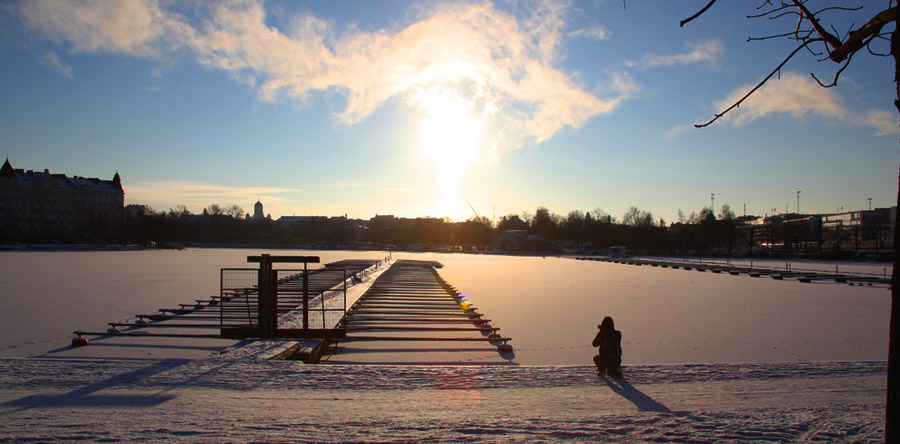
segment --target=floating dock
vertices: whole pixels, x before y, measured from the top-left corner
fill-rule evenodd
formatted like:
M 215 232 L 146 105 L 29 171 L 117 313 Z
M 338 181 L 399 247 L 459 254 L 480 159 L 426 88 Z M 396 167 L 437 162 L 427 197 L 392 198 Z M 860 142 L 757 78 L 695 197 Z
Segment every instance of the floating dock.
M 48 356 L 71 357 L 144 357 L 199 358 L 223 352 L 258 337 L 253 335 L 244 336 L 233 334 L 235 330 L 255 326 L 259 320 L 259 289 L 257 283 L 258 269 L 240 269 L 244 279 L 229 279 L 226 272 L 237 269 L 222 269 L 220 294 L 161 309 L 154 313 L 138 313 L 130 320 L 110 322 L 106 330 L 77 330 L 72 341 L 73 346 L 51 352 Z M 309 324 L 323 325 L 327 320 L 325 307 L 334 312 L 332 325 L 342 318 L 346 308 L 343 295 L 347 287 L 364 280 L 365 276 L 385 264 L 377 260 L 346 260 L 330 263 L 319 269 L 309 270 L 306 288 L 311 312 L 323 314 L 308 320 Z M 302 270 L 276 270 L 278 274 L 279 299 L 273 308 L 279 329 L 296 332 L 294 337 L 276 339 L 282 342 L 295 342 L 287 346 L 296 352 L 288 357 L 294 359 L 309 360 L 324 349 L 321 339 L 307 340 L 298 333 L 305 326 L 296 311 L 302 306 Z
M 698 261 L 633 258 L 601 257 L 576 257 L 577 260 L 597 261 L 638 266 L 645 266 L 689 270 L 695 270 L 699 272 L 726 273 L 733 275 L 744 275 L 755 278 L 768 277 L 777 280 L 794 279 L 800 282 L 809 283 L 817 281 L 832 281 L 836 283 L 846 283 L 850 285 L 862 285 L 873 286 L 878 284 L 891 286 L 892 279 L 886 275 L 882 277 L 860 274 L 791 269 L 789 264 L 783 269 L 779 269 L 767 267 L 754 267 L 752 261 L 749 266 L 726 263 L 714 263 Z
M 110 322 L 107 331 L 77 330 L 71 347 L 57 351 L 60 357 L 133 357 L 137 350 L 148 350 L 147 355 L 181 358 L 195 358 L 223 352 L 250 341 L 265 340 L 285 344 L 272 358 L 332 363 L 483 364 L 510 364 L 515 356 L 508 338 L 469 301 L 438 274 L 439 262 L 399 260 L 393 262 L 372 260 L 347 260 L 331 263 L 314 270 L 271 269 L 271 262 L 318 262 L 316 257 L 283 257 L 263 255 L 260 269 L 222 269 L 220 294 L 149 313 L 138 314 L 126 321 Z M 249 257 L 247 261 L 258 262 L 260 257 Z M 347 287 L 355 288 L 349 299 Z
M 368 290 L 350 307 L 340 325 L 346 332 L 346 336 L 334 340 L 334 345 L 327 350 L 321 362 L 346 364 L 355 363 L 456 364 L 495 364 L 510 363 L 515 356 L 509 338 L 500 333 L 501 329 L 493 324 L 466 298 L 438 274 L 439 262 L 399 260 L 378 277 Z

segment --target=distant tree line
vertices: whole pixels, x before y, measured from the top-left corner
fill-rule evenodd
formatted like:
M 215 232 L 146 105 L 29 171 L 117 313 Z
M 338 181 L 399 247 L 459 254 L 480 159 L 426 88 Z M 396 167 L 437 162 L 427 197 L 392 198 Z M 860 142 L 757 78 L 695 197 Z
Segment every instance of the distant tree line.
M 802 215 L 782 215 L 763 223 L 759 217 L 737 217 L 728 205 L 723 205 L 717 214 L 709 207 L 686 215 L 679 209 L 677 222 L 669 224 L 662 218 L 656 219 L 651 212 L 630 206 L 619 219 L 598 208 L 590 212 L 571 211 L 564 215 L 555 214 L 542 206 L 533 211 L 502 216 L 494 222 L 484 217 L 474 217 L 462 222 L 454 222 L 446 218 L 399 218 L 391 216 L 377 216 L 369 220 L 328 217 L 284 218 L 276 221 L 266 218 L 249 218 L 240 206 L 212 204 L 200 214 L 192 214 L 182 205 L 163 213 L 149 208 L 138 214 L 127 214 L 124 227 L 125 241 L 147 244 L 189 243 L 245 244 L 321 248 L 386 248 L 432 250 L 498 250 L 504 233 L 519 233 L 526 242 L 516 249 L 533 252 L 601 252 L 615 245 L 652 254 L 680 254 L 774 256 L 799 254 L 835 258 L 847 258 L 860 254 L 882 254 L 890 251 L 889 227 L 852 227 L 826 230 L 813 217 Z

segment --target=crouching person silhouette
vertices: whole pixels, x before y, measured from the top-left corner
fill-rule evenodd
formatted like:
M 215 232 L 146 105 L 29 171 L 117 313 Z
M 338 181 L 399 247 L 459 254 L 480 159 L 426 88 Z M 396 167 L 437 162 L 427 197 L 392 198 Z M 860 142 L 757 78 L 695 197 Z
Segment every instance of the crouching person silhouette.
M 598 327 L 599 330 L 592 343 L 593 346 L 598 348 L 599 353 L 592 358 L 598 369 L 598 376 L 605 374 L 614 378 L 623 378 L 620 366 L 622 353 L 621 343 L 622 333 L 615 329 L 613 319 L 607 315 Z

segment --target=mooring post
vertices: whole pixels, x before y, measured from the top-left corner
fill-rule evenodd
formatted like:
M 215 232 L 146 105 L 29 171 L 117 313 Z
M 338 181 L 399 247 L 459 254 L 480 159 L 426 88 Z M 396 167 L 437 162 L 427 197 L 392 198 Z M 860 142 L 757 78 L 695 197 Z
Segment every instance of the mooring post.
M 259 259 L 260 265 L 258 279 L 259 294 L 258 307 L 258 325 L 260 337 L 269 338 L 274 337 L 275 323 L 275 298 L 274 283 L 272 278 L 273 270 L 271 259 L 269 254 L 262 254 Z
M 258 281 L 259 296 L 258 307 L 258 335 L 265 338 L 284 337 L 283 332 L 279 331 L 277 322 L 278 296 L 278 284 L 277 271 L 273 267 L 273 263 L 304 263 L 303 282 L 303 327 L 302 331 L 305 338 L 308 333 L 309 286 L 308 275 L 308 263 L 319 263 L 320 258 L 316 256 L 271 256 L 267 253 L 259 256 L 248 256 L 247 261 L 253 263 L 260 262 L 260 267 Z
M 308 335 L 309 325 L 309 308 L 308 287 L 309 281 L 308 268 L 308 264 L 304 261 L 303 284 L 303 335 L 305 339 Z M 322 302 L 324 308 L 324 293 Z

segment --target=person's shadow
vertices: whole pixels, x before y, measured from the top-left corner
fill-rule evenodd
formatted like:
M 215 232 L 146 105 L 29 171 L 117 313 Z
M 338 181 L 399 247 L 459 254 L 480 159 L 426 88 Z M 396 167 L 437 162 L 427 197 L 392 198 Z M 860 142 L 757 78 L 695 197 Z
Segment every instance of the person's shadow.
M 606 382 L 612 391 L 633 403 L 640 411 L 650 412 L 673 413 L 668 407 L 656 401 L 633 386 L 624 379 L 606 379 Z

